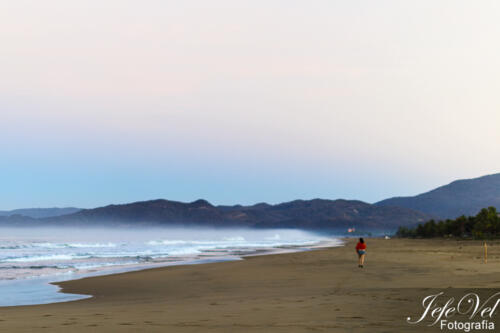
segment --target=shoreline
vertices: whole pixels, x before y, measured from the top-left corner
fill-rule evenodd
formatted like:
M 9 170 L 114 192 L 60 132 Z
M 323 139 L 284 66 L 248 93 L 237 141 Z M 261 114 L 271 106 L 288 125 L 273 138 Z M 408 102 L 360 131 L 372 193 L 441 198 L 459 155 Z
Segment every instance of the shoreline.
M 2 284 L 9 285 L 8 287 L 24 285 L 37 294 L 43 294 L 44 299 L 34 302 L 30 299 L 29 301 L 16 301 L 21 304 L 4 305 L 0 305 L 0 308 L 50 304 L 76 301 L 93 297 L 93 295 L 77 293 L 67 293 L 62 290 L 59 283 L 75 281 L 83 279 L 104 276 L 123 274 L 140 271 L 176 266 L 213 264 L 222 262 L 243 260 L 250 257 L 259 256 L 283 254 L 314 250 L 332 247 L 343 246 L 343 240 L 339 237 L 309 245 L 289 245 L 266 248 L 248 249 L 234 249 L 229 254 L 216 256 L 210 254 L 211 250 L 192 257 L 185 257 L 184 260 L 133 265 L 110 267 L 106 270 L 97 271 L 82 273 L 76 273 L 77 276 L 70 276 L 73 274 L 67 274 L 48 276 L 41 276 L 16 280 L 10 280 L 0 281 L 0 288 Z M 59 289 L 54 291 L 53 286 Z M 38 285 L 38 289 L 33 287 Z
M 488 264 L 482 262 L 482 242 L 449 240 L 367 239 L 367 257 L 364 269 L 358 268 L 354 248 L 354 239 L 347 239 L 345 246 L 282 254 L 248 257 L 244 260 L 198 265 L 173 266 L 62 282 L 58 284 L 64 292 L 91 294 L 95 297 L 64 303 L 0 308 L 0 328 L 6 331 L 27 332 L 42 330 L 86 332 L 131 331 L 164 332 L 345 332 L 440 332 L 440 327 L 410 326 L 405 319 L 420 314 L 422 297 L 440 291 L 457 298 L 467 292 L 476 291 L 483 296 L 500 287 L 500 242 L 490 242 Z

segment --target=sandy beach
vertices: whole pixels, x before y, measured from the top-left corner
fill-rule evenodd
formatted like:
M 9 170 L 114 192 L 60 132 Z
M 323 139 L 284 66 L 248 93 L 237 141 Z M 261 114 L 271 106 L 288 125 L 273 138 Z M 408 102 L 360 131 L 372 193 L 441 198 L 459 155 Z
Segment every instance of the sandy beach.
M 475 241 L 438 240 L 367 239 L 368 251 L 365 268 L 358 268 L 354 249 L 354 240 L 347 240 L 346 246 L 295 253 L 248 257 L 241 261 L 168 267 L 64 282 L 59 284 L 65 292 L 94 295 L 89 299 L 57 304 L 0 308 L 0 331 L 5 332 L 114 332 L 119 331 L 142 332 L 441 332 L 437 326 L 411 325 L 406 322 L 407 317 L 419 317 L 422 312 L 422 297 L 441 291 L 459 298 L 467 292 L 474 291 L 485 297 L 495 292 L 500 285 L 500 242 L 490 242 L 488 249 L 488 264 L 483 263 L 483 242 Z

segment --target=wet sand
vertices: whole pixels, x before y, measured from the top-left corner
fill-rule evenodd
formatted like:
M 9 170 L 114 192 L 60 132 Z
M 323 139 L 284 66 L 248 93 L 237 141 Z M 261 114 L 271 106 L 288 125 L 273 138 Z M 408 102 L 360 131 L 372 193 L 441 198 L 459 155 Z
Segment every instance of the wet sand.
M 500 285 L 500 242 L 490 242 L 488 250 L 488 263 L 484 265 L 482 241 L 431 240 L 368 239 L 366 264 L 364 269 L 358 268 L 353 239 L 346 242 L 346 246 L 305 252 L 249 257 L 241 261 L 169 267 L 63 282 L 59 284 L 65 292 L 94 295 L 89 299 L 55 304 L 0 308 L 0 331 L 5 332 L 225 332 L 444 332 L 435 326 L 410 325 L 405 321 L 408 316 L 419 317 L 423 309 L 420 304 L 423 297 L 439 291 L 459 297 L 470 291 L 476 291 L 483 295 L 493 294 Z

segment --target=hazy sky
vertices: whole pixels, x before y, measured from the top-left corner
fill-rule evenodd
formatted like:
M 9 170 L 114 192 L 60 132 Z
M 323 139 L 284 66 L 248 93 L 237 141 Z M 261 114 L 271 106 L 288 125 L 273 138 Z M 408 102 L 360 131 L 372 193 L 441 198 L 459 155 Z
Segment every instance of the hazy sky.
M 46 1 L 0 0 L 0 209 L 53 206 L 87 207 L 157 198 L 189 201 L 202 197 L 214 203 L 280 202 L 298 198 L 354 198 L 372 202 L 391 196 L 416 194 L 459 178 L 470 178 L 500 171 L 500 42 L 500 1 L 371 1 L 215 0 L 183 1 L 153 0 Z

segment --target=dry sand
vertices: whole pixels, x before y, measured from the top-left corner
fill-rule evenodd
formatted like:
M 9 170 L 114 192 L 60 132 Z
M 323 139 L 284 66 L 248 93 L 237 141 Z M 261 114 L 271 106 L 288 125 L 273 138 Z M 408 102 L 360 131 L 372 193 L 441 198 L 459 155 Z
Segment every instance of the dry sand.
M 489 247 L 489 261 L 484 265 L 482 243 L 474 241 L 433 240 L 367 239 L 367 261 L 364 269 L 358 268 L 353 239 L 348 241 L 345 247 L 324 249 L 306 252 L 250 257 L 242 261 L 160 268 L 114 275 L 95 277 L 59 283 L 65 292 L 91 294 L 93 298 L 71 302 L 45 305 L 0 308 L 0 328 L 1 332 L 237 332 L 443 332 L 437 327 L 413 326 L 406 323 L 407 316 L 417 317 L 423 312 L 420 304 L 423 297 L 440 290 L 459 297 L 469 291 L 478 291 L 482 295 L 493 294 L 500 285 L 500 243 L 492 242 Z

